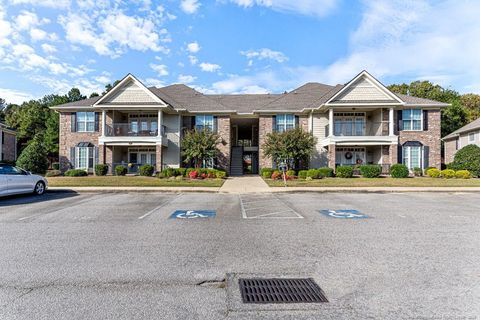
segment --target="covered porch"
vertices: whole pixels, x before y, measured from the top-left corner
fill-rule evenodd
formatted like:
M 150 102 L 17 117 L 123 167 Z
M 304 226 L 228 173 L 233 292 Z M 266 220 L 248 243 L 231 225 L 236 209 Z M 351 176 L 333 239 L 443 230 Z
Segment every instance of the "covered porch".
M 162 161 L 163 159 L 164 147 L 161 145 L 153 145 L 149 144 L 143 145 L 107 145 L 99 148 L 104 151 L 104 155 L 100 161 L 109 165 L 109 173 L 115 174 L 115 167 L 121 165 L 127 168 L 127 174 L 138 174 L 139 168 L 143 165 L 148 164 L 154 166 L 156 171 L 161 171 L 165 166 Z

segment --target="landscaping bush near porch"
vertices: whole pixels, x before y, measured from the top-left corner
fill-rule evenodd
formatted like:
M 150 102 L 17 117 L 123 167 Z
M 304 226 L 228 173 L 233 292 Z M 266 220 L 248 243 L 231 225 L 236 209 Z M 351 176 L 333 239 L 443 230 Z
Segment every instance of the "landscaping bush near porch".
M 407 166 L 403 164 L 393 164 L 390 169 L 390 174 L 392 178 L 407 178 L 409 175 L 409 170 Z
M 381 174 L 382 169 L 380 165 L 361 165 L 359 169 L 362 176 L 366 178 L 376 178 L 380 176 Z
M 352 178 L 353 176 L 353 167 L 351 166 L 338 166 L 336 169 L 336 176 L 340 178 Z

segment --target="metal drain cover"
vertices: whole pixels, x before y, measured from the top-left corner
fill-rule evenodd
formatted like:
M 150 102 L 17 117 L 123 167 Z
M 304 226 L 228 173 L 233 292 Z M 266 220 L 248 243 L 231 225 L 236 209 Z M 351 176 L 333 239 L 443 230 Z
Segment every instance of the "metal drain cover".
M 327 298 L 320 287 L 315 282 L 312 278 L 253 278 L 247 279 L 239 278 L 239 287 L 241 292 L 243 303 L 269 304 L 272 303 L 278 304 L 287 303 L 315 303 L 328 302 Z

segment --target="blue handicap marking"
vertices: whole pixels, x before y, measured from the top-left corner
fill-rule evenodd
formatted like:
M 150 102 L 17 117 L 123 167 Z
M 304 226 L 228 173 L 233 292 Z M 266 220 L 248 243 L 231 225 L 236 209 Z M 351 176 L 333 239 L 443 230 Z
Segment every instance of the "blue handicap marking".
M 171 214 L 170 219 L 188 219 L 207 218 L 212 218 L 216 216 L 216 211 L 214 210 L 176 210 Z
M 329 217 L 339 218 L 348 219 L 355 219 L 368 218 L 368 216 L 361 213 L 357 210 L 352 209 L 332 210 L 328 209 L 324 209 L 319 212 Z

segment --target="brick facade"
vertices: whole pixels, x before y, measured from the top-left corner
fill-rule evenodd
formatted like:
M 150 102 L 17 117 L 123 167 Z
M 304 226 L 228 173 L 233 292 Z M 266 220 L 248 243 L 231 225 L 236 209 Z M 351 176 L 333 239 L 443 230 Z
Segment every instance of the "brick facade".
M 15 161 L 16 159 L 16 136 L 13 134 L 3 131 L 1 131 L 1 134 L 3 134 L 3 141 L 4 143 L 2 145 L 1 152 L 3 156 L 1 159 L 3 161 Z M 0 139 L 0 143 L 2 142 Z M 1 140 L 1 135 L 0 138 Z
M 335 144 L 332 144 L 328 145 L 327 157 L 328 163 L 328 167 L 333 168 L 335 171 L 336 165 L 336 146 Z
M 429 157 L 428 166 L 431 167 L 441 168 L 441 117 L 440 110 L 436 110 L 428 110 L 428 130 L 424 131 L 398 131 L 398 122 L 396 118 L 395 125 L 396 126 L 395 130 L 399 136 L 399 142 L 400 146 L 409 141 L 416 141 L 420 142 L 424 146 L 429 146 Z
M 454 158 L 455 155 L 458 150 L 457 149 L 457 139 L 460 139 L 458 138 L 454 138 L 456 139 L 452 139 L 445 141 L 444 142 L 444 153 L 445 151 L 444 158 L 445 156 L 444 161 L 447 164 L 453 162 Z
M 162 145 L 156 145 L 156 163 L 155 167 L 156 171 L 162 171 L 163 167 L 162 169 L 163 150 L 163 149 Z
M 266 136 L 267 134 L 272 132 L 273 130 L 273 119 L 271 115 L 270 116 L 266 115 L 260 115 L 259 120 L 259 167 L 262 168 L 271 168 L 273 164 L 272 159 L 269 158 L 265 156 L 262 147 L 264 145 Z
M 100 115 L 99 120 L 99 126 L 100 130 L 97 132 L 71 132 L 71 112 L 61 112 L 59 116 L 60 116 L 59 125 L 59 154 L 60 170 L 65 171 L 69 169 L 73 166 L 70 161 L 70 148 L 76 146 L 80 142 L 89 142 L 98 147 L 98 138 L 101 134 L 102 118 Z M 99 162 L 102 156 L 102 150 L 99 153 Z
M 231 136 L 230 129 L 231 131 L 230 120 L 230 116 L 217 116 L 217 131 L 221 141 L 218 146 L 219 152 L 217 159 L 217 165 L 221 168 L 229 172 L 230 162 L 231 140 Z

